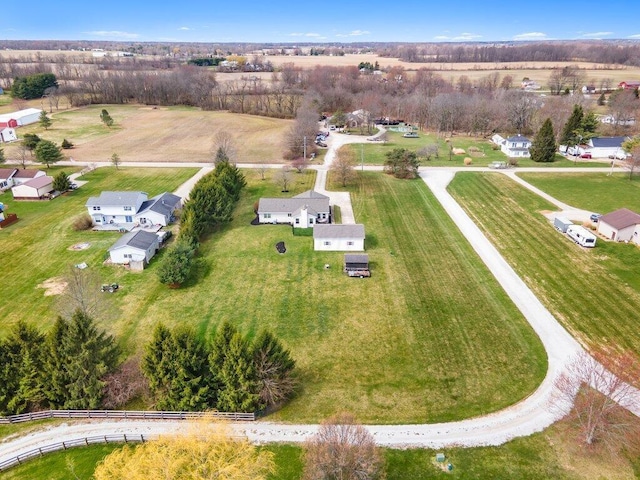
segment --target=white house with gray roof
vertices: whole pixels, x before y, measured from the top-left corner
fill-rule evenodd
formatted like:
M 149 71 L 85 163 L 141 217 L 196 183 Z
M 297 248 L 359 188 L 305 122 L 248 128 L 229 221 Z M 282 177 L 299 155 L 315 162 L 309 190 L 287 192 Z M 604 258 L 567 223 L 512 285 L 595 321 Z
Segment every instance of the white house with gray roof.
M 326 225 L 316 225 L 313 231 L 314 247 L 314 251 L 364 251 L 365 229 L 363 224 L 328 224 Z
M 312 190 L 310 190 L 290 198 L 260 198 L 258 208 L 258 219 L 259 223 L 268 224 L 290 224 L 295 227 L 302 228 L 314 227 L 317 224 L 327 224 L 330 220 L 330 210 L 329 197 Z
M 136 262 L 140 262 L 143 264 L 147 264 L 159 249 L 159 237 L 155 233 L 139 230 L 140 231 L 126 233 L 115 242 L 109 250 L 111 262 L 117 264 L 130 264 Z
M 501 143 L 501 151 L 509 157 L 520 158 L 526 158 L 530 157 L 530 149 L 532 142 L 528 138 L 519 134 L 514 136 L 509 137 Z
M 157 225 L 166 226 L 174 220 L 174 213 L 180 206 L 181 197 L 166 192 L 149 199 L 147 193 L 138 191 L 106 191 L 101 193 L 99 197 L 90 197 L 86 203 L 86 207 L 95 225 L 112 226 L 129 230 L 135 226 L 146 225 Z

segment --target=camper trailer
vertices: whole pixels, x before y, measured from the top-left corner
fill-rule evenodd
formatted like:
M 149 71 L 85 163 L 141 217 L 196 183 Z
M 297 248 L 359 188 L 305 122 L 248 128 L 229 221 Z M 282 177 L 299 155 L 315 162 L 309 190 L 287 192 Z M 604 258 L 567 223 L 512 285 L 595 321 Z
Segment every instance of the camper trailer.
M 569 226 L 574 225 L 571 221 L 564 217 L 559 217 L 559 216 L 554 218 L 554 227 L 562 233 L 567 233 L 567 230 Z
M 579 245 L 584 247 L 591 248 L 595 246 L 596 242 L 596 236 L 584 227 L 576 225 L 570 225 L 567 229 L 566 233 L 569 237 Z

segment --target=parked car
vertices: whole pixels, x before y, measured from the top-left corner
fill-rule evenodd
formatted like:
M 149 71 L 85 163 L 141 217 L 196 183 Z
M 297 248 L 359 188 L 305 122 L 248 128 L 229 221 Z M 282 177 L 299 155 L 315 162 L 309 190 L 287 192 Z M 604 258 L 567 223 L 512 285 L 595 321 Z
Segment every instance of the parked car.
M 585 152 L 580 155 L 580 158 L 588 159 L 592 159 L 592 154 L 589 152 Z
M 316 141 L 316 145 L 318 145 L 320 147 L 326 148 L 327 146 L 327 144 L 321 141 Z
M 72 182 L 72 183 L 69 184 L 69 190 L 75 190 L 79 187 L 78 186 L 77 184 Z
M 597 223 L 602 215 L 597 213 L 594 213 L 590 215 L 590 219 L 593 223 Z

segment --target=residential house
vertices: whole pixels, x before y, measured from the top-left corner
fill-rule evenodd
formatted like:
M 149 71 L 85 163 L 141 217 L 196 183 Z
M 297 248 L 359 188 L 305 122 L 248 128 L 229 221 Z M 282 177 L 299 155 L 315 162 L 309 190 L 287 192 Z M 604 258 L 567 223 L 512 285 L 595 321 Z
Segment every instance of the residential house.
M 125 233 L 109 249 L 109 255 L 112 263 L 121 264 L 130 264 L 138 261 L 144 265 L 148 264 L 152 257 L 156 254 L 159 249 L 159 238 L 155 233 L 139 230 L 138 231 Z
M 635 90 L 639 88 L 640 88 L 640 81 L 623 81 L 618 84 L 618 88 L 630 90 Z
M 314 250 L 319 251 L 364 251 L 365 229 L 363 224 L 328 224 L 326 225 L 316 225 L 313 232 L 314 246 Z
M 12 176 L 13 185 L 19 185 L 27 182 L 33 179 L 46 176 L 45 172 L 41 170 L 29 169 L 18 169 L 16 173 Z
M 304 228 L 312 227 L 318 223 L 330 223 L 330 210 L 329 197 L 312 190 L 310 190 L 290 198 L 260 198 L 258 208 L 258 222 L 264 224 L 290 224 L 295 227 Z
M 7 127 L 0 127 L 0 143 L 6 143 L 10 142 L 15 141 L 17 140 L 17 136 L 14 128 L 6 126 Z
M 519 134 L 518 135 L 509 137 L 502 143 L 501 147 L 501 151 L 509 157 L 515 157 L 526 158 L 530 157 L 530 153 L 531 141 L 527 138 Z
M 623 208 L 604 215 L 598 219 L 597 232 L 604 237 L 613 240 L 626 242 L 630 241 L 640 245 L 640 215 L 626 208 Z
M 615 137 L 595 137 L 590 139 L 584 151 L 591 154 L 593 158 L 611 158 L 615 157 L 617 158 L 623 155 L 622 143 L 630 137 L 620 136 Z
M 18 171 L 18 169 L 12 168 L 0 168 L 0 191 L 6 190 L 14 185 L 13 181 L 13 177 Z
M 39 176 L 23 183 L 17 184 L 11 188 L 14 200 L 35 200 L 47 198 L 53 190 L 53 177 L 46 176 Z
M 180 206 L 181 198 L 170 193 L 164 193 L 148 199 L 148 193 L 136 191 L 106 191 L 101 193 L 99 197 L 90 197 L 85 205 L 95 225 L 111 225 L 129 230 L 138 225 L 159 225 L 166 226 L 174 220 L 174 213 Z
M 592 94 L 596 93 L 596 86 L 594 85 L 584 85 L 581 90 L 583 94 Z
M 606 115 L 600 118 L 600 122 L 604 124 L 614 125 L 621 126 L 630 126 L 635 125 L 635 118 L 632 116 L 627 117 L 623 116 L 617 118 L 613 115 Z

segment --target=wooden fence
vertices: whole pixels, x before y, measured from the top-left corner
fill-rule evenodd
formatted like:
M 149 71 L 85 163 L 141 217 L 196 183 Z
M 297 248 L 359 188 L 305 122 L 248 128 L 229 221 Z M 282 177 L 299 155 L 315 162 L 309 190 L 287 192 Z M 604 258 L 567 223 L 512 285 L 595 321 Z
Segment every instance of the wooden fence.
M 38 420 L 54 418 L 68 419 L 79 418 L 102 419 L 136 419 L 159 420 L 186 420 L 195 419 L 207 416 L 218 419 L 233 421 L 256 421 L 256 413 L 212 412 L 193 412 L 171 411 L 124 411 L 102 410 L 49 410 L 43 411 L 3 417 L 0 417 L 0 424 L 6 424 L 19 423 Z

